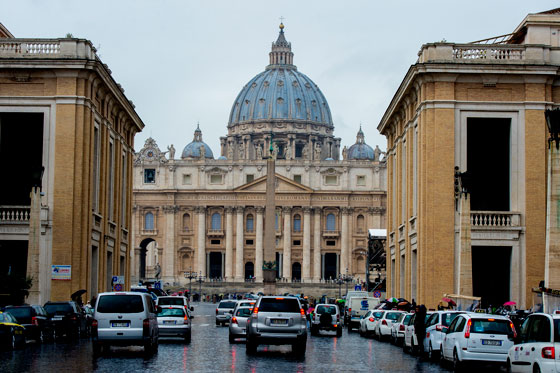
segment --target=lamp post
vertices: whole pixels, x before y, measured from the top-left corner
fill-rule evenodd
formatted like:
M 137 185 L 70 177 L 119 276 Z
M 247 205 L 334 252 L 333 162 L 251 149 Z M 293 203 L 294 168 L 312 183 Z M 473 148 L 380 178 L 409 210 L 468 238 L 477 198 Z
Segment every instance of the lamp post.
M 203 277 L 200 271 L 199 273 L 198 280 L 197 280 L 199 284 L 199 300 L 200 302 L 202 298 L 201 287 L 202 281 L 203 283 L 205 279 L 204 275 Z
M 197 278 L 197 274 L 196 272 L 192 272 L 190 267 L 189 266 L 189 271 L 185 271 L 184 273 L 184 277 L 188 279 L 189 279 L 189 300 L 192 295 L 192 279 L 196 279 Z

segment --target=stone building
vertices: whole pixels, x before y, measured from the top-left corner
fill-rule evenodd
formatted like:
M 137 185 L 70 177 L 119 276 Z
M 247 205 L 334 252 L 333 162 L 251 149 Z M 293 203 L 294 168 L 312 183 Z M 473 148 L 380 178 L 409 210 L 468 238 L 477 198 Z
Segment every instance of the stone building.
M 129 237 L 131 218 L 133 138 L 144 126 L 120 85 L 115 82 L 107 65 L 103 64 L 90 41 L 76 38 L 50 39 L 16 39 L 2 26 L 0 30 L 0 87 L 0 163 L 5 175 L 11 175 L 0 183 L 0 246 L 2 274 L 15 273 L 33 278 L 33 287 L 28 302 L 42 304 L 49 300 L 67 300 L 74 291 L 85 289 L 87 298 L 110 289 L 112 275 L 123 275 L 128 281 L 130 252 Z
M 413 298 L 434 308 L 445 293 L 481 296 L 484 305 L 498 305 L 511 299 L 523 307 L 532 305 L 532 289 L 544 279 L 545 247 L 547 129 L 545 122 L 545 110 L 560 106 L 560 10 L 528 15 L 511 34 L 466 44 L 443 42 L 426 44 L 421 47 L 418 61 L 409 69 L 377 128 L 388 139 L 387 291 L 398 297 Z
M 150 137 L 136 156 L 134 167 L 133 218 L 133 239 L 135 250 L 133 273 L 135 279 L 152 278 L 160 267 L 163 282 L 185 284 L 184 272 L 195 272 L 208 279 L 217 279 L 227 282 L 262 281 L 264 214 L 266 175 L 266 161 L 271 149 L 276 160 L 276 242 L 277 276 L 285 281 L 316 283 L 346 274 L 365 280 L 367 253 L 367 229 L 385 227 L 385 166 L 381 151 L 366 144 L 362 130 L 358 131 L 356 143 L 341 151 L 339 138 L 334 137 L 334 128 L 327 100 L 313 81 L 299 71 L 293 63 L 291 44 L 286 42 L 282 24 L 280 33 L 270 52 L 270 64 L 243 87 L 233 104 L 227 127 L 227 136 L 221 137 L 220 155 L 215 160 L 212 149 L 203 142 L 201 128 L 195 128 L 193 141 L 184 147 L 179 159 L 175 159 L 175 150 L 172 144 L 163 152 Z

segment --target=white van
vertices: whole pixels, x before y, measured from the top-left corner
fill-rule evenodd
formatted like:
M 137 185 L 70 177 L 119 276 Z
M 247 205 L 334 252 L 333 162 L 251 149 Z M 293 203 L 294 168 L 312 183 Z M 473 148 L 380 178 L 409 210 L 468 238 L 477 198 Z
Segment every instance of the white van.
M 372 309 L 379 304 L 380 301 L 379 298 L 370 297 L 366 295 L 367 296 L 352 296 L 346 304 L 347 309 L 348 317 L 347 327 L 349 331 L 353 328 L 358 328 L 360 324 L 360 319 L 367 314 L 368 311 Z
M 348 325 L 350 318 L 349 320 L 348 306 L 352 297 L 368 297 L 370 296 L 367 291 L 363 291 L 351 290 L 352 291 L 348 291 L 345 297 L 344 314 L 344 321 L 345 325 Z
M 92 340 L 94 353 L 99 354 L 103 348 L 107 348 L 111 345 L 125 346 L 136 345 L 143 346 L 146 353 L 150 354 L 157 351 L 159 333 L 157 317 L 157 309 L 149 293 L 129 292 L 106 292 L 98 295 L 94 305 L 94 311 L 92 325 Z

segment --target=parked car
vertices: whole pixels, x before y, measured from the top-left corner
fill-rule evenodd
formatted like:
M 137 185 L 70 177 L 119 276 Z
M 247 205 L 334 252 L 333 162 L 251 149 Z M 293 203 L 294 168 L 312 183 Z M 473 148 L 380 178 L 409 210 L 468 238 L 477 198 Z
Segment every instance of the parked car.
M 338 307 L 336 305 L 328 304 L 316 304 L 313 316 L 311 319 L 310 326 L 311 335 L 317 335 L 322 330 L 332 331 L 336 331 L 336 336 L 341 338 L 342 334 L 342 330 L 341 319 Z
M 366 296 L 352 296 L 347 302 L 345 306 L 347 310 L 347 327 L 349 332 L 354 328 L 359 328 L 360 321 L 368 311 L 372 309 L 379 304 L 379 298 L 377 298 Z
M 43 307 L 39 305 L 23 305 L 19 306 L 8 306 L 3 310 L 10 313 L 16 319 L 18 324 L 24 326 L 25 330 L 25 336 L 27 340 L 34 340 L 41 343 L 54 339 L 54 330 L 50 319 L 47 313 Z
M 218 305 L 216 309 L 216 326 L 223 325 L 230 322 L 231 317 L 234 309 L 237 304 L 237 300 L 222 300 Z
M 229 342 L 234 343 L 236 338 L 246 338 L 246 327 L 248 318 L 251 316 L 253 308 L 252 306 L 244 306 L 240 307 L 236 307 L 229 324 Z
M 307 321 L 304 309 L 302 307 L 297 297 L 290 297 L 262 296 L 256 303 L 251 316 L 248 320 L 247 327 L 247 338 L 246 347 L 247 353 L 255 353 L 259 344 L 272 345 L 276 345 L 291 344 L 293 354 L 305 355 L 307 336 Z
M 442 358 L 452 362 L 457 371 L 466 362 L 479 361 L 506 364 L 509 349 L 514 345 L 514 339 L 516 335 L 515 329 L 511 320 L 504 316 L 496 315 L 472 313 L 466 313 L 456 316 L 447 331 L 442 343 Z
M 417 314 L 413 314 L 409 320 L 407 324 L 405 324 L 405 329 L 403 343 L 403 351 L 407 352 L 409 351 L 413 353 L 417 353 L 420 345 L 415 332 L 415 328 L 414 324 Z M 425 317 L 425 323 L 433 313 L 433 311 L 428 311 Z
M 405 326 L 413 315 L 412 313 L 404 313 L 400 315 L 398 320 L 392 323 L 391 330 L 391 335 L 390 340 L 392 344 L 398 345 L 402 345 L 404 339 L 405 333 Z
M 184 339 L 185 343 L 190 343 L 191 339 L 191 322 L 187 310 L 183 305 L 167 305 L 165 306 L 160 306 L 160 311 L 157 315 L 159 334 L 160 337 L 180 337 Z
M 10 349 L 17 349 L 25 347 L 26 343 L 25 332 L 25 327 L 17 323 L 17 320 L 8 312 L 0 312 L 0 347 L 6 347 Z
M 446 331 L 457 315 L 465 313 L 464 311 L 435 311 L 428 319 L 426 323 L 426 337 L 424 340 L 424 350 L 427 354 L 428 358 L 432 360 L 439 358 L 441 354 L 441 345 Z
M 45 303 L 44 308 L 51 320 L 55 333 L 55 337 L 58 338 L 63 336 L 75 338 L 79 338 L 82 332 L 84 336 L 87 334 L 86 325 L 86 319 L 84 313 L 79 305 L 73 301 L 64 301 L 62 302 L 49 302 Z
M 188 298 L 181 296 L 159 296 L 156 301 L 156 305 L 161 307 L 174 305 L 183 306 L 190 320 L 192 317 L 192 313 L 194 309 L 189 303 Z
M 530 314 L 521 327 L 519 335 L 515 345 L 508 350 L 507 365 L 508 371 L 515 372 L 560 372 L 560 315 L 556 314 L 552 315 L 541 313 Z
M 373 334 L 374 329 L 376 321 L 380 319 L 385 311 L 383 310 L 370 310 L 360 319 L 359 330 L 360 335 L 367 337 Z
M 375 328 L 373 333 L 379 340 L 388 339 L 391 335 L 391 329 L 393 322 L 397 321 L 404 312 L 400 311 L 387 310 L 383 312 L 382 316 L 375 322 Z
M 94 354 L 99 354 L 103 349 L 113 345 L 119 345 L 123 346 L 138 345 L 143 346 L 146 354 L 150 354 L 158 350 L 159 329 L 156 314 L 158 310 L 149 293 L 133 292 L 108 292 L 98 294 L 95 304 L 94 318 L 92 326 L 92 341 Z

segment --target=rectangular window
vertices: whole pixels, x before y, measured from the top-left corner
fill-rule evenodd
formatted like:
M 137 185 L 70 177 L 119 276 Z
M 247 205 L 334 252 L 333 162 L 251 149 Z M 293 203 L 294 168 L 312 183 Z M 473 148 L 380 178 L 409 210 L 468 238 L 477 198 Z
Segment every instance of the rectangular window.
M 211 239 L 211 244 L 214 245 L 219 245 L 221 244 L 221 240 L 213 239 L 212 241 Z
M 115 164 L 114 157 L 115 159 L 114 144 L 114 140 L 111 138 L 109 146 L 109 167 L 108 184 L 109 182 L 108 189 L 108 213 L 109 221 L 114 221 L 114 168 Z
M 122 179 L 121 202 L 122 200 L 121 207 L 121 227 L 127 227 L 127 204 L 128 200 L 127 185 L 127 159 L 126 152 L 123 152 L 122 157 L 122 163 L 121 168 Z
M 156 175 L 155 169 L 145 169 L 144 172 L 144 183 L 155 183 L 155 173 Z
M 293 180 L 296 182 L 301 184 L 302 182 L 302 175 L 293 175 Z
M 293 246 L 301 246 L 301 240 L 293 240 Z
M 357 185 L 360 186 L 365 186 L 366 184 L 366 182 L 365 175 L 358 175 L 357 178 Z
M 93 142 L 94 140 L 93 159 L 93 208 L 95 212 L 99 212 L 99 200 L 100 178 L 100 174 L 99 170 L 100 166 L 100 137 L 99 124 L 95 121 L 94 131 L 94 135 Z
M 254 244 L 254 240 L 250 239 L 252 240 L 246 240 L 246 245 L 250 246 Z
M 249 183 L 253 181 L 254 179 L 254 175 L 252 174 L 247 174 L 246 177 L 246 183 Z
M 325 176 L 325 184 L 328 185 L 337 185 L 338 183 L 338 177 L 335 175 L 329 175 Z
M 336 246 L 336 241 L 332 240 L 327 240 L 326 242 L 326 246 Z
M 214 174 L 210 175 L 210 183 L 213 184 L 222 184 L 223 182 L 223 175 L 219 174 Z
M 183 174 L 183 185 L 190 185 L 192 183 L 191 178 L 191 174 Z

